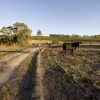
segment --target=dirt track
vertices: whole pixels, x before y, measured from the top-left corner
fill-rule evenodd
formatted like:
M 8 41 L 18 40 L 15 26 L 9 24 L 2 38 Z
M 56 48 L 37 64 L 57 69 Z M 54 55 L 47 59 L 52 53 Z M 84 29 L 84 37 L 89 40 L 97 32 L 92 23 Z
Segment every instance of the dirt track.
M 73 56 L 68 53 L 70 52 L 67 52 L 67 56 L 64 58 L 62 53 L 62 49 L 60 48 L 48 48 L 43 51 L 40 57 L 38 50 L 35 51 L 37 52 L 30 53 L 33 54 L 27 57 L 26 57 L 20 65 L 20 67 L 18 67 L 10 80 L 1 88 L 0 95 L 0 100 L 90 100 L 89 97 L 89 96 L 93 95 L 100 99 L 99 92 L 100 94 L 100 91 L 94 87 L 91 83 L 87 83 L 87 80 L 90 79 L 92 80 L 89 80 L 95 82 L 99 81 L 100 83 L 100 77 L 99 79 L 100 73 L 99 67 L 100 59 L 99 61 L 100 55 L 100 50 L 99 48 L 91 47 L 93 48 L 87 47 L 81 47 L 75 51 L 75 55 Z M 61 66 L 65 67 L 66 73 L 65 72 L 61 67 L 57 66 L 54 62 L 50 57 L 53 57 Z M 78 86 L 71 80 L 67 74 L 69 74 L 71 78 L 75 80 L 85 91 L 83 93 L 82 91 L 79 86 Z M 20 55 L 19 58 L 16 60 L 16 59 L 12 62 L 15 63 L 16 63 L 17 60 L 19 61 Z M 22 55 L 25 53 L 26 56 L 26 53 L 30 54 L 27 52 L 24 52 L 24 53 L 20 56 L 24 56 Z M 12 63 L 8 63 L 8 65 L 12 64 Z
M 25 50 L 22 52 L 18 54 L 18 53 L 14 55 L 9 58 L 4 60 L 3 62 L 2 60 L 2 63 L 6 63 L 6 66 L 3 67 L 7 67 L 7 71 L 6 69 L 0 76 L 0 86 L 6 82 L 8 79 L 9 81 L 9 79 L 12 75 L 16 69 L 18 66 L 19 68 L 19 66 L 29 55 L 38 50 L 38 48 L 33 48 L 35 49 L 30 48 L 32 49 Z
M 23 52 L 26 54 L 23 54 L 14 59 L 14 62 L 13 60 L 8 64 L 9 66 L 15 64 L 16 64 L 16 60 L 17 61 L 17 65 L 19 61 L 19 65 L 16 67 L 12 66 L 14 67 L 14 72 L 10 74 L 11 78 L 4 84 L 0 90 L 0 100 L 44 100 L 43 93 L 42 79 L 41 75 L 40 60 L 39 49 L 37 48 L 28 52 Z

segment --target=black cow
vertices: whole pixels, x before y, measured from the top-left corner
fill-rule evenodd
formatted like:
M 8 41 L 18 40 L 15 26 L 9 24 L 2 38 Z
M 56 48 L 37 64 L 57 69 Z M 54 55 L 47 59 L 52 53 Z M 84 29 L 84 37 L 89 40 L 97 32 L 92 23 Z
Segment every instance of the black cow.
M 73 51 L 78 47 L 79 47 L 79 42 L 75 42 L 71 43 L 63 43 L 63 49 L 66 55 L 66 51 L 69 50 L 70 50 L 72 55 L 73 55 Z

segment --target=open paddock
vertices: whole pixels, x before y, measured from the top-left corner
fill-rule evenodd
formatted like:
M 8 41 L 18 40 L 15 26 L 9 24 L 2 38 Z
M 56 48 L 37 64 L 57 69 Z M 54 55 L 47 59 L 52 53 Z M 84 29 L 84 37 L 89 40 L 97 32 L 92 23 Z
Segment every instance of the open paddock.
M 99 99 L 98 100 L 100 99 L 100 46 L 96 45 L 91 46 L 87 45 L 82 45 L 74 51 L 74 56 L 70 55 L 69 50 L 66 54 L 66 57 L 63 56 L 63 54 L 62 47 L 58 47 L 48 48 L 42 53 L 42 58 L 41 64 L 44 70 L 44 82 L 43 80 L 44 86 L 44 92 L 46 99 L 47 100 L 59 100 L 59 98 L 62 100 L 89 100 L 90 96 L 95 96 Z

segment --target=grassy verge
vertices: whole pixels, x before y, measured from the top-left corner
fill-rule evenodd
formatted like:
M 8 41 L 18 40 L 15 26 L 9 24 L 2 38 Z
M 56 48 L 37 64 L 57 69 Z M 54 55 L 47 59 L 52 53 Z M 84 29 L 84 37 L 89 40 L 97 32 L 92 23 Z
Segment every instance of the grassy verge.
M 98 38 L 92 37 L 61 37 L 53 36 L 55 37 L 50 36 L 52 37 L 48 36 L 32 36 L 31 39 L 36 40 L 49 40 L 54 41 L 52 40 L 65 41 L 85 41 L 83 42 L 88 41 L 93 41 L 100 42 L 100 38 L 96 37 Z

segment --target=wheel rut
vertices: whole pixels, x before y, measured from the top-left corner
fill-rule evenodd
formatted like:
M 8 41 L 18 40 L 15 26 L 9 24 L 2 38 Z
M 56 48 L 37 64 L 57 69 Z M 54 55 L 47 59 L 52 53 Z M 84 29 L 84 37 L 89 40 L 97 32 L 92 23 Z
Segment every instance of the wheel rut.
M 31 100 L 35 100 L 38 98 L 35 96 L 35 92 L 36 80 L 36 74 L 37 64 L 37 60 L 39 52 L 36 52 L 33 57 L 32 62 L 32 63 L 29 67 L 28 71 L 27 72 L 24 76 L 19 85 L 19 88 L 17 93 L 16 98 L 15 100 L 28 100 L 26 99 Z

